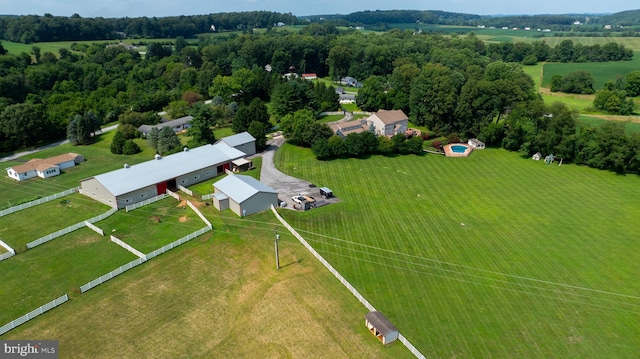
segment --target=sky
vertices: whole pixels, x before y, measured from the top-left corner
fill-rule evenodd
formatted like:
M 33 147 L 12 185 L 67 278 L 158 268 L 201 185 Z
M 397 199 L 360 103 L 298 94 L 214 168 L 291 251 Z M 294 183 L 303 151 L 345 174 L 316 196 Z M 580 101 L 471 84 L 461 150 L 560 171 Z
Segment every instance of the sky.
M 0 14 L 23 15 L 31 14 L 42 15 L 48 13 L 58 16 L 70 16 L 76 13 L 83 17 L 157 17 L 262 10 L 293 14 L 297 16 L 332 14 L 344 14 L 367 10 L 438 10 L 483 15 L 508 14 L 523 14 L 612 13 L 628 10 L 640 9 L 639 0 L 607 0 L 603 1 L 581 0 L 443 0 L 438 1 L 430 0 L 353 0 L 349 1 L 339 0 L 189 0 L 183 1 L 167 0 L 0 0 Z

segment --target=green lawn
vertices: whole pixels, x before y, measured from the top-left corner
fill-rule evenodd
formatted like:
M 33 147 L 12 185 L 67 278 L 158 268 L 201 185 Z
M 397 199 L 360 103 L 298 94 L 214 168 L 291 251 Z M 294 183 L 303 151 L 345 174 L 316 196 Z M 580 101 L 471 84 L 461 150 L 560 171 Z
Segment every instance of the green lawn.
M 564 76 L 572 72 L 579 71 L 588 71 L 594 78 L 594 89 L 598 90 L 603 88 L 605 83 L 609 81 L 615 82 L 618 77 L 624 79 L 629 72 L 640 70 L 640 52 L 636 51 L 632 61 L 625 61 L 581 63 L 548 63 L 544 65 L 544 77 L 542 81 L 542 87 L 550 87 L 551 79 L 554 75 L 559 75 Z
M 582 115 L 577 119 L 582 123 L 590 124 L 595 127 L 599 126 L 604 123 L 608 122 L 608 120 L 587 116 Z M 636 133 L 640 132 L 640 123 L 626 122 L 625 126 L 625 130 L 629 133 Z
M 6 243 L 16 250 L 26 250 L 26 244 L 46 235 L 91 218 L 106 212 L 111 208 L 80 194 L 73 194 L 1 217 L 0 218 L 0 237 Z
M 133 260 L 137 257 L 114 243 L 87 228 L 83 228 L 0 262 L 0 282 L 2 286 L 0 293 L 0 300 L 3 304 L 3 309 L 0 313 L 1 326 L 65 294 L 78 295 L 80 286 Z
M 206 226 L 206 225 L 191 208 L 171 197 L 161 200 L 129 212 L 120 211 L 96 224 L 105 231 L 105 235 L 113 235 L 129 245 L 145 254 L 177 240 Z
M 277 165 L 287 173 L 332 188 L 340 203 L 303 213 L 282 211 L 283 215 L 376 307 L 388 316 L 404 335 L 428 357 L 557 357 L 630 358 L 640 356 L 640 262 L 636 254 L 640 249 L 640 176 L 623 176 L 574 165 L 548 166 L 503 150 L 476 151 L 468 158 L 446 158 L 438 155 L 385 157 L 317 162 L 308 151 L 285 145 L 276 156 Z

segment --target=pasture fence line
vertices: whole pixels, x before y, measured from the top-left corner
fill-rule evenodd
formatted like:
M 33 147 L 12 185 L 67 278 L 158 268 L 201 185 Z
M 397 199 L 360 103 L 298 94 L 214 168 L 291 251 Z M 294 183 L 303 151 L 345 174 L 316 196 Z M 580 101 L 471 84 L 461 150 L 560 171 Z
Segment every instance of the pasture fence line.
M 201 229 L 175 241 L 156 250 L 148 254 L 144 255 L 144 258 L 139 258 L 124 265 L 106 274 L 91 281 L 80 287 L 81 294 L 115 277 L 149 260 L 197 237 L 211 230 L 208 226 Z
M 86 223 L 94 223 L 108 217 L 117 211 L 117 209 L 113 208 L 108 211 L 98 216 L 94 217 L 82 222 L 80 222 L 68 227 L 53 233 L 49 234 L 34 241 L 27 243 L 26 248 L 31 249 L 42 244 L 54 239 L 83 227 L 87 225 Z
M 198 208 L 192 203 L 189 201 L 187 201 L 187 205 L 206 223 L 209 228 L 212 228 L 212 224 L 208 221 Z
M 342 115 L 346 113 L 342 111 L 328 111 L 326 112 L 322 112 L 318 115 L 321 116 L 338 115 Z
M 179 185 L 177 185 L 177 187 L 179 190 L 188 194 L 191 196 L 193 196 L 193 192 L 189 189 L 183 186 Z
M 215 194 L 216 193 L 209 193 L 211 194 L 206 194 L 201 196 L 201 199 L 207 201 L 205 200 L 209 200 L 213 198 Z
M 130 252 L 142 259 L 147 260 L 146 256 L 142 253 L 128 244 L 124 242 L 116 237 L 112 235 L 111 234 L 110 239 L 110 240 Z
M 8 252 L 15 254 L 15 250 L 7 244 L 4 241 L 0 240 L 0 246 L 4 247 Z
M 85 221 L 85 226 L 91 229 L 102 236 L 104 236 L 104 231 L 100 228 L 87 221 Z
M 352 111 L 353 115 L 366 115 L 368 116 L 372 115 L 372 112 L 362 111 L 354 111 L 353 113 Z
M 181 200 L 179 195 L 175 193 L 168 189 L 166 189 L 166 194 L 170 196 L 179 201 Z
M 128 212 L 157 201 L 158 201 L 165 198 L 166 196 L 165 194 L 161 194 L 143 201 L 132 204 L 125 207 L 126 212 Z
M 35 247 L 43 244 L 56 238 L 60 237 L 76 230 L 80 228 L 85 227 L 85 222 L 83 221 L 55 232 L 49 234 L 34 241 L 30 242 L 26 244 L 27 249 L 31 249 Z
M 2 261 L 11 257 L 15 255 L 15 253 L 10 252 L 6 252 L 1 255 L 0 256 L 0 261 Z
M 170 250 L 191 240 L 207 232 L 213 230 L 208 226 L 199 230 L 177 240 L 169 244 L 162 247 L 151 252 L 146 254 L 146 259 L 151 259 L 156 257 Z
M 5 241 L 0 240 L 0 246 L 4 247 L 7 251 L 7 252 L 1 254 L 0 257 L 0 261 L 2 261 L 11 257 L 15 255 L 15 250 L 4 242 Z
M 111 279 L 125 272 L 130 269 L 135 267 L 146 261 L 141 258 L 139 258 L 126 264 L 106 274 L 91 281 L 80 287 L 81 294 Z
M 38 205 L 75 193 L 81 188 L 79 187 L 75 187 L 56 194 L 52 195 L 32 201 L 8 208 L 4 210 L 0 211 L 0 217 L 25 209 Z
M 356 288 L 347 281 L 344 277 L 309 244 L 302 236 L 281 217 L 274 206 L 272 204 L 271 210 L 283 226 L 288 229 L 290 233 L 299 240 L 301 244 L 311 252 L 315 258 L 323 264 L 354 296 L 370 311 L 374 311 L 376 310 L 368 300 L 358 292 Z M 398 338 L 402 337 L 401 341 L 418 359 L 425 359 L 425 356 L 418 351 L 405 337 L 400 334 Z
M 62 304 L 68 301 L 68 296 L 67 294 L 54 300 L 12 321 L 6 324 L 0 328 L 0 336 L 22 324 Z

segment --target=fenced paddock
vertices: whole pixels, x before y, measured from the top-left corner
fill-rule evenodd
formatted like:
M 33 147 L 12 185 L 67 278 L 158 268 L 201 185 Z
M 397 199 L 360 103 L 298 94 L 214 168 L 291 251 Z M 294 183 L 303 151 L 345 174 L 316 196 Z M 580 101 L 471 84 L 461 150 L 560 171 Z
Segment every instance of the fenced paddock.
M 85 226 L 89 223 L 94 223 L 102 220 L 110 216 L 118 210 L 116 209 L 112 209 L 98 216 L 92 218 L 85 221 L 80 222 L 68 227 L 47 235 L 29 243 L 25 246 L 29 249 L 31 249 L 42 244 L 67 234 Z
M 359 292 L 356 288 L 352 285 L 328 262 L 312 247 L 308 243 L 305 239 L 278 214 L 274 206 L 272 204 L 271 210 L 280 222 L 290 233 L 296 237 L 305 248 L 311 252 L 313 256 L 329 270 L 369 311 L 376 311 L 372 304 L 363 296 Z M 425 357 L 418 349 L 413 346 L 414 345 L 400 333 L 398 336 L 398 340 L 404 345 L 419 359 L 425 359 Z
M 177 185 L 177 187 L 179 190 L 188 194 L 191 196 L 193 196 L 193 192 L 189 189 L 183 186 L 179 185 Z
M 0 217 L 1 217 L 35 206 L 72 194 L 78 191 L 80 187 L 75 187 L 77 188 L 72 188 L 59 193 L 32 201 L 0 211 Z
M 59 238 L 45 246 L 23 252 L 7 260 L 0 262 L 0 282 L 2 286 L 0 293 L 0 303 L 4 303 L 0 312 L 0 325 L 20 316 L 48 301 L 81 285 L 133 260 L 137 257 L 87 228 L 82 228 Z
M 146 261 L 156 257 L 193 239 L 211 230 L 211 227 L 206 227 L 197 231 L 175 241 L 139 258 L 124 265 L 116 269 L 81 286 L 79 290 L 83 293 L 115 277 L 145 262 Z
M 145 255 L 136 249 L 132 247 L 116 237 L 112 235 L 111 234 L 110 239 L 111 241 L 117 244 L 128 251 L 142 259 L 145 260 L 147 259 Z
M 147 205 L 158 201 L 164 199 L 166 196 L 166 194 L 161 194 L 159 195 L 148 199 L 125 207 L 126 212 L 130 212 L 131 211 Z
M 25 315 L 18 318 L 8 323 L 0 328 L 0 336 L 20 325 L 60 305 L 68 301 L 68 295 L 64 295 L 30 312 Z

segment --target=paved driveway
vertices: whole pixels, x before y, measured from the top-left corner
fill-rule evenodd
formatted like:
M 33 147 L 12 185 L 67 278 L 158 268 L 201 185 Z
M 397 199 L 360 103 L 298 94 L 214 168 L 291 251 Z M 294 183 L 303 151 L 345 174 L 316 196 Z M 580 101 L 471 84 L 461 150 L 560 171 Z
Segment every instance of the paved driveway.
M 261 154 L 262 158 L 262 164 L 260 177 L 260 181 L 279 192 L 279 199 L 287 203 L 287 208 L 293 209 L 294 204 L 292 197 L 301 193 L 310 195 L 316 199 L 316 205 L 320 206 L 339 201 L 337 198 L 323 199 L 319 192 L 319 188 L 309 186 L 310 182 L 283 173 L 274 167 L 273 157 L 275 152 L 286 140 L 281 136 L 278 136 L 268 142 L 268 148 Z

